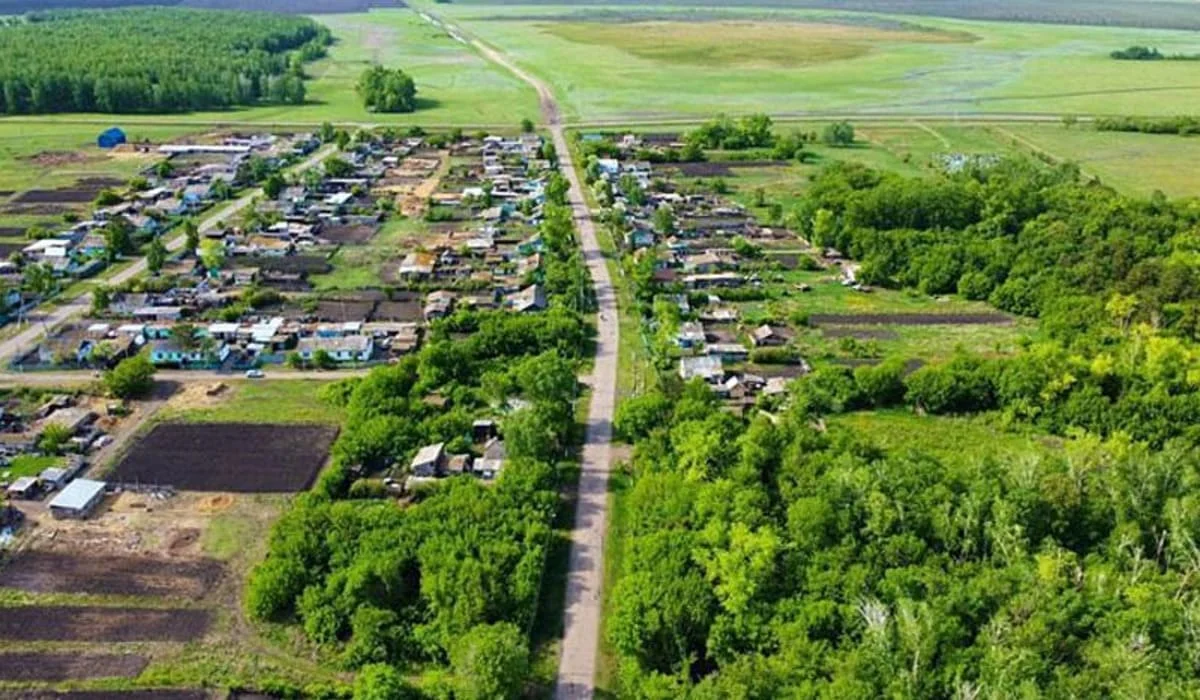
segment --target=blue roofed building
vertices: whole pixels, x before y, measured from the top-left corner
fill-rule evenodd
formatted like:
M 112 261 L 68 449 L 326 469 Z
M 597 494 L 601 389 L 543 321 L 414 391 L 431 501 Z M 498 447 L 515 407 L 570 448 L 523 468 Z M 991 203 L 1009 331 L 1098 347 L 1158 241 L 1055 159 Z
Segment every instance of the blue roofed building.
M 126 143 L 127 139 L 124 131 L 117 127 L 113 127 L 106 130 L 99 135 L 97 139 L 97 145 L 101 148 L 109 149 L 121 144 Z

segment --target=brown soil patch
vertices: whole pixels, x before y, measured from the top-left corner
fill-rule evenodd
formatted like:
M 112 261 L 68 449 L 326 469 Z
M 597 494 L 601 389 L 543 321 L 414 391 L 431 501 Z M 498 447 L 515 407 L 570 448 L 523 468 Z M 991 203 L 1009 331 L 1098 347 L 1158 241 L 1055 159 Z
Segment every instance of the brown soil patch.
M 44 167 L 50 167 L 84 163 L 88 162 L 88 156 L 82 153 L 74 151 L 42 151 L 27 158 L 28 161 L 36 165 Z
M 77 679 L 108 678 L 131 678 L 137 676 L 148 664 L 147 659 L 141 656 L 126 654 L 89 654 L 46 652 L 27 652 L 23 653 L 0 653 L 0 680 L 11 681 L 41 681 L 58 682 Z
M 31 641 L 80 641 L 103 642 L 169 641 L 183 642 L 197 639 L 206 633 L 211 623 L 211 612 L 206 610 L 90 607 L 23 606 L 0 608 L 0 639 Z
M 199 541 L 200 531 L 198 528 L 184 528 L 174 532 L 168 544 L 168 550 L 172 553 L 178 553 L 193 547 Z
M 156 426 L 148 435 L 138 442 L 114 471 L 113 480 L 118 482 L 169 485 L 182 490 L 243 493 L 296 492 L 306 489 L 328 457 L 329 449 L 338 431 L 336 427 L 324 425 L 284 424 L 214 423 L 199 424 L 169 423 Z
M 0 573 L 0 586 L 40 593 L 82 593 L 106 595 L 151 595 L 199 599 L 223 576 L 224 566 L 213 560 L 176 560 L 142 556 L 97 556 L 75 555 L 44 551 L 25 551 L 6 563 Z M 171 543 L 190 536 L 192 544 L 199 538 L 200 530 L 189 528 L 177 532 Z

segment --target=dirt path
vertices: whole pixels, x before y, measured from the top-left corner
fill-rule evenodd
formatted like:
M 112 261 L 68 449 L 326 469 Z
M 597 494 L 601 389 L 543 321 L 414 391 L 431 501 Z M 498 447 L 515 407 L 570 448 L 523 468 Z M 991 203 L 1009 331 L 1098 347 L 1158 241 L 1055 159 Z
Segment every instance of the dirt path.
M 616 396 L 619 332 L 616 299 L 606 262 L 597 239 L 595 226 L 571 157 L 557 102 L 548 86 L 516 65 L 499 51 L 471 37 L 471 44 L 487 58 L 531 85 L 538 93 L 544 123 L 549 127 L 558 156 L 560 168 L 569 181 L 568 198 L 598 303 L 597 347 L 592 375 L 584 380 L 592 389 L 571 543 L 565 605 L 564 634 L 554 698 L 561 700 L 593 697 L 600 629 L 605 535 L 608 519 L 608 488 L 611 466 L 612 423 Z M 462 29 L 454 28 L 456 32 L 469 37 Z

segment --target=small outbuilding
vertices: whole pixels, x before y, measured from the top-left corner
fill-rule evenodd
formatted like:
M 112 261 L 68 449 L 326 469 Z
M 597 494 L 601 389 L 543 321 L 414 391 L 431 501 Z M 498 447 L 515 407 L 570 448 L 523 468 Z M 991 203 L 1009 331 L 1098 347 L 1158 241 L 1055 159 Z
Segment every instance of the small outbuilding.
M 125 132 L 121 129 L 117 127 L 113 127 L 106 130 L 99 135 L 97 139 L 97 145 L 101 148 L 109 149 L 121 144 L 126 143 L 127 139 Z
M 76 479 L 68 484 L 62 491 L 49 502 L 48 506 L 52 516 L 58 519 L 85 519 L 103 499 L 106 487 L 104 482 L 85 479 Z

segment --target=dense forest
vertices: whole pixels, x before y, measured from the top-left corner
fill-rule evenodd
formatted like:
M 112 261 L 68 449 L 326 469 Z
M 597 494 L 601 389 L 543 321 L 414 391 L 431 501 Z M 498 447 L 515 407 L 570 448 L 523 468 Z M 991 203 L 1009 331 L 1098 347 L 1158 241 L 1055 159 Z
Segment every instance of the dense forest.
M 328 30 L 311 19 L 254 12 L 226 12 L 169 8 L 131 8 L 99 11 L 63 11 L 32 14 L 0 27 L 0 113 L 27 114 L 60 112 L 162 113 L 265 104 L 301 104 L 305 98 L 302 63 L 321 57 L 331 39 Z
M 450 666 L 437 691 L 463 698 L 512 697 L 527 677 L 528 634 L 538 602 L 552 521 L 558 509 L 562 462 L 571 459 L 579 437 L 572 406 L 579 393 L 575 372 L 589 345 L 591 332 L 581 314 L 594 309 L 577 247 L 560 177 L 554 178 L 541 232 L 546 245 L 544 281 L 552 307 L 539 315 L 462 311 L 434 325 L 422 351 L 397 363 L 333 385 L 323 398 L 346 407 L 348 418 L 333 449 L 333 462 L 310 493 L 301 496 L 273 529 L 268 557 L 254 572 L 247 588 L 247 606 L 253 618 L 299 623 L 308 639 L 346 668 L 375 673 L 377 663 L 404 669 Z M 422 445 L 444 441 L 452 454 L 469 449 L 476 417 L 497 416 L 508 454 L 501 477 L 491 486 L 467 475 L 416 488 L 403 508 L 387 496 L 379 477 L 397 464 L 403 468 Z
M 948 464 L 918 452 L 887 453 L 837 427 L 821 433 L 801 408 L 744 422 L 721 410 L 709 387 L 697 384 L 627 402 L 619 421 L 636 440 L 621 542 L 620 570 L 605 631 L 621 658 L 621 696 L 647 698 L 842 698 L 1191 697 L 1200 692 L 1196 669 L 1200 646 L 1196 617 L 1200 604 L 1194 582 L 1200 557 L 1194 535 L 1200 525 L 1200 462 L 1194 449 L 1177 443 L 1158 453 L 1123 439 L 1083 438 L 1070 442 L 1064 454 L 1016 464 L 982 460 L 968 465 Z

